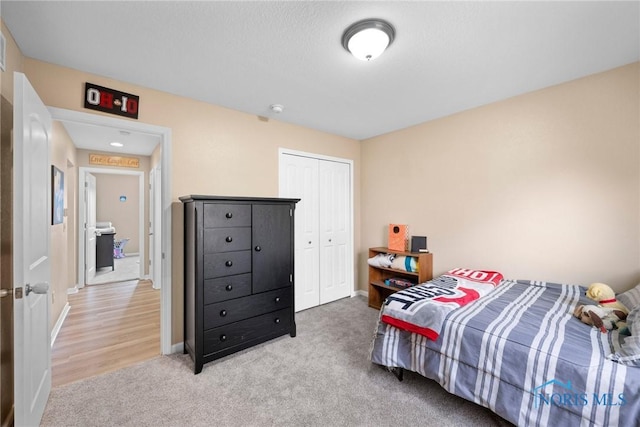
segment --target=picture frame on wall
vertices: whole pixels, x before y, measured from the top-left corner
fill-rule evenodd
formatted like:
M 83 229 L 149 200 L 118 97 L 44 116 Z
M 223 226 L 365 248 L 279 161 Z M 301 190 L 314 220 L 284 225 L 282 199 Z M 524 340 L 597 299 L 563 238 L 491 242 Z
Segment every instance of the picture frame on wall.
M 64 218 L 64 172 L 57 168 L 56 166 L 52 165 L 52 175 L 51 179 L 52 187 L 52 225 L 61 224 Z
M 3 33 L 1 31 L 0 34 L 0 68 L 2 71 L 6 71 L 6 39 Z

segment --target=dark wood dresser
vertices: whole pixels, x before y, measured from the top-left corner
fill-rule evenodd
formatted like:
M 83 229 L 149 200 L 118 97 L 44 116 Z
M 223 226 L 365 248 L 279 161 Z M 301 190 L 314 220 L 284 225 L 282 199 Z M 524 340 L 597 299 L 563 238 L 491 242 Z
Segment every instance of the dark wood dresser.
M 228 197 L 192 195 L 181 197 L 184 213 L 184 352 L 189 354 L 194 362 L 194 373 L 202 372 L 203 364 L 285 334 L 296 336 L 294 313 L 294 210 L 297 199 Z

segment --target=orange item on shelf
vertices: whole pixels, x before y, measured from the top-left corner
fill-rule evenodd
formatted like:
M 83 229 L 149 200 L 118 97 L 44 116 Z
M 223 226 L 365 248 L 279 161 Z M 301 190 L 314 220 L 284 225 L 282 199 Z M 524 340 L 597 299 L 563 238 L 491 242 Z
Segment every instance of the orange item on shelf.
M 390 224 L 389 229 L 388 248 L 392 250 L 401 251 L 408 251 L 408 240 L 409 234 L 408 229 L 408 225 L 396 224 Z

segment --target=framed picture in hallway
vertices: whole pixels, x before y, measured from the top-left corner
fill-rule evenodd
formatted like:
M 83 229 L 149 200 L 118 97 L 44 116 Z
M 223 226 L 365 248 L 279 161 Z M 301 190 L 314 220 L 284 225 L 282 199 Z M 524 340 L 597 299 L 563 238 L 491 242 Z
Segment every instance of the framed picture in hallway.
M 52 177 L 51 181 L 52 185 L 52 225 L 63 223 L 64 211 L 64 172 L 57 168 L 56 166 L 52 165 Z

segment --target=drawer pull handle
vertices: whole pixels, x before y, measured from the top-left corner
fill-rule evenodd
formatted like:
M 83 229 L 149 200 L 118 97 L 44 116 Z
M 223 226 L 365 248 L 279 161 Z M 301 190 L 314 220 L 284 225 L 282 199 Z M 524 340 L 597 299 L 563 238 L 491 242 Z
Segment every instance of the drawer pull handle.
M 275 301 L 276 303 L 280 302 L 280 297 L 275 297 Z
M 227 236 L 225 240 L 227 241 L 225 242 L 232 242 L 233 240 L 234 239 L 230 236 Z
M 230 261 L 226 261 L 225 264 L 225 266 L 230 267 L 233 265 L 233 262 L 229 260 Z
M 226 216 L 226 218 L 230 219 L 234 216 L 233 215 L 231 212 L 227 212 L 225 216 Z
M 219 338 L 222 342 L 226 341 L 227 337 L 226 335 L 222 334 L 222 336 L 221 334 Z
M 278 318 L 277 317 L 274 321 L 274 323 L 279 324 L 280 323 L 280 319 Z
M 261 251 L 261 247 L 260 246 L 256 246 L 255 249 L 255 251 L 259 252 Z
M 231 284 L 229 284 L 225 287 L 226 291 L 231 291 L 233 288 Z
M 221 310 L 220 312 L 220 316 L 223 317 L 225 317 L 227 314 L 226 310 Z

